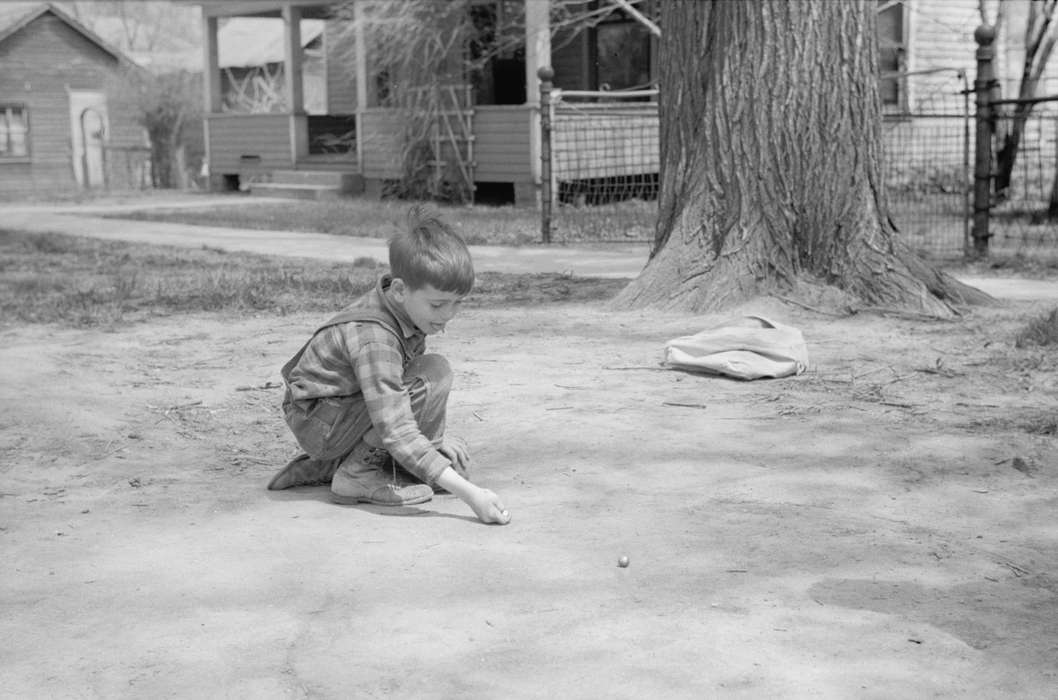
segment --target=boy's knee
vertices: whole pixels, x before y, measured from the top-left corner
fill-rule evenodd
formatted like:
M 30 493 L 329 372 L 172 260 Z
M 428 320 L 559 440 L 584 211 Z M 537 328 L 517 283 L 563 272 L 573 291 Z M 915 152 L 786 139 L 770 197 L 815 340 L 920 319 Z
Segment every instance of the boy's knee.
M 411 361 L 405 375 L 409 381 L 421 381 L 433 389 L 446 392 L 450 389 L 452 382 L 452 373 L 449 363 L 443 356 L 436 354 L 425 354 Z

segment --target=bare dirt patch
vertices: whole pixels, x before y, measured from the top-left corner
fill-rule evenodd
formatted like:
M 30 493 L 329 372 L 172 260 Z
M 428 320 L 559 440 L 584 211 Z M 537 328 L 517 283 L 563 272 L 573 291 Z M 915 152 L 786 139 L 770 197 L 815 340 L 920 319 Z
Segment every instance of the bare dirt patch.
M 473 445 L 477 480 L 500 493 L 513 513 L 508 528 L 482 526 L 451 496 L 400 511 L 330 505 L 322 487 L 268 493 L 263 484 L 296 451 L 279 414 L 278 370 L 322 314 L 184 314 L 105 330 L 25 325 L 0 329 L 0 375 L 8 400 L 0 404 L 0 540 L 4 545 L 4 691 L 14 697 L 681 697 L 1049 697 L 1058 682 L 1058 554 L 1055 415 L 1058 361 L 1053 348 L 1014 348 L 1016 332 L 1044 309 L 1030 302 L 979 310 L 954 322 L 932 322 L 868 315 L 834 319 L 768 300 L 749 308 L 803 329 L 813 367 L 799 378 L 742 382 L 658 369 L 663 341 L 709 326 L 721 317 L 603 311 L 597 303 L 541 304 L 470 309 L 430 346 L 448 356 L 457 372 L 449 426 Z

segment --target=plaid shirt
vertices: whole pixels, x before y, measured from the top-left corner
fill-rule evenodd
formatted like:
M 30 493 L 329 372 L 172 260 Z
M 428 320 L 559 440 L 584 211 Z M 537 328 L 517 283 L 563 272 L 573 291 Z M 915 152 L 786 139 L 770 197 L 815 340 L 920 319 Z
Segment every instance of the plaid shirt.
M 307 400 L 328 397 L 347 397 L 364 402 L 371 421 L 385 448 L 400 465 L 428 484 L 433 484 L 450 463 L 421 432 L 414 416 L 404 382 L 404 371 L 410 361 L 425 352 L 425 335 L 416 328 L 402 308 L 389 299 L 385 293 L 390 281 L 389 275 L 381 277 L 375 288 L 352 304 L 349 309 L 368 309 L 388 312 L 397 323 L 392 324 L 404 337 L 403 346 L 393 334 L 376 322 L 349 322 L 328 326 L 314 335 L 291 373 L 288 384 L 294 400 Z

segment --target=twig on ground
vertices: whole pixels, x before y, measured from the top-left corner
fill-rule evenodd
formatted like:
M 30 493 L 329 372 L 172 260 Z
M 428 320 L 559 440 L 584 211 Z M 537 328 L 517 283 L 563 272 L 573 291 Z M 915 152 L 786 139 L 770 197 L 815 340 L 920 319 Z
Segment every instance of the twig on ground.
M 247 461 L 263 465 L 276 464 L 275 460 L 264 459 L 252 456 L 244 452 L 240 452 L 231 456 L 231 460 L 236 462 L 241 461 Z
M 264 384 L 256 386 L 250 385 L 236 387 L 236 391 L 245 391 L 268 390 L 282 387 L 283 384 L 269 381 Z
M 820 314 L 835 317 L 845 317 L 851 315 L 848 313 L 837 313 L 823 310 L 786 297 L 778 294 L 776 298 L 782 301 Z
M 173 405 L 163 409 L 161 407 L 148 405 L 148 408 L 152 410 L 159 410 L 165 414 L 173 411 L 177 411 L 202 405 L 203 404 L 203 400 L 196 401 L 184 404 Z
M 1030 575 L 1031 571 L 1019 566 L 1006 558 L 1000 556 L 997 563 L 1010 569 L 1016 577 L 1020 577 Z
M 877 367 L 871 370 L 865 372 L 858 375 L 853 375 L 852 379 L 855 380 L 862 378 L 886 369 L 892 369 L 891 366 L 884 366 L 880 367 Z
M 683 407 L 704 409 L 707 408 L 707 404 L 692 403 L 672 402 L 666 401 L 661 404 L 665 406 Z
M 930 374 L 934 374 L 950 378 L 961 376 L 965 376 L 961 373 L 955 372 L 954 371 L 941 368 L 934 368 L 926 367 L 924 368 L 917 368 L 913 371 Z
M 851 309 L 852 313 L 874 313 L 885 316 L 901 318 L 906 320 L 937 321 L 953 322 L 953 320 L 936 315 L 886 307 L 867 306 L 865 307 L 858 307 Z

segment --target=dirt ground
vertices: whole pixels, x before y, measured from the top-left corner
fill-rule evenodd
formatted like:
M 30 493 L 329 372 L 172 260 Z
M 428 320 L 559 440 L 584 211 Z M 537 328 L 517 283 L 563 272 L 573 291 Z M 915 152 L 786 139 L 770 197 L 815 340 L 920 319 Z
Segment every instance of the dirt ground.
M 297 452 L 279 414 L 278 369 L 320 318 L 222 315 L 175 316 L 113 330 L 73 330 L 42 326 L 0 328 L 0 376 L 7 399 L 0 404 L 0 537 L 3 547 L 0 695 L 11 697 L 801 698 L 1058 698 L 1058 450 L 1055 443 L 1058 358 L 1054 350 L 1014 350 L 1014 331 L 1055 302 L 1013 301 L 948 323 L 869 315 L 833 318 L 771 300 L 747 307 L 804 330 L 812 368 L 797 378 L 742 382 L 659 369 L 664 340 L 712 325 L 722 317 L 604 311 L 595 304 L 467 311 L 430 347 L 447 355 L 456 371 L 449 426 L 473 445 L 476 481 L 501 493 L 513 516 L 509 527 L 483 526 L 450 495 L 411 509 L 331 505 L 324 487 L 267 493 L 268 478 Z

